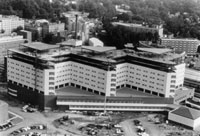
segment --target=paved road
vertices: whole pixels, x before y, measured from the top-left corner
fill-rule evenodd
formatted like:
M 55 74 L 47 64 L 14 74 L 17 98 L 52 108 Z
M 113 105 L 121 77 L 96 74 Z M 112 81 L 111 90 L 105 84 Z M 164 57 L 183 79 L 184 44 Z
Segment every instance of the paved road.
M 133 126 L 132 120 L 127 120 L 120 123 L 120 124 L 122 127 L 124 131 L 125 136 L 137 136 L 137 134 L 134 129 Z
M 10 106 L 9 109 L 11 111 L 23 117 L 24 119 L 24 121 L 16 126 L 15 126 L 12 128 L 2 132 L 0 132 L 0 136 L 6 136 L 13 131 L 19 129 L 19 128 L 29 126 L 35 124 L 42 124 L 47 125 L 48 129 L 48 133 L 55 133 L 55 132 L 59 134 L 72 134 L 70 133 L 65 131 L 65 130 L 57 128 L 56 129 L 52 123 L 55 120 L 53 119 L 59 118 L 67 114 L 65 113 L 49 113 L 52 114 L 47 116 L 43 113 L 39 112 L 32 113 L 28 113 L 22 112 L 20 108 L 18 107 L 14 107 Z

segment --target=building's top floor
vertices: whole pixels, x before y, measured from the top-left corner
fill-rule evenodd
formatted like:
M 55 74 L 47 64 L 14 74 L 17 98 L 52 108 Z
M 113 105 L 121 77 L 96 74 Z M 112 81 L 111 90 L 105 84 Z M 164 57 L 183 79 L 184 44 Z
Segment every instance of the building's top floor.
M 168 98 L 152 97 L 107 97 L 106 100 L 107 103 L 129 103 L 146 104 L 173 104 L 173 98 Z M 77 96 L 58 96 L 57 101 L 75 102 L 79 101 L 80 102 L 92 102 L 101 103 L 105 102 L 105 98 L 102 96 L 79 96 L 81 97 Z
M 23 20 L 24 19 L 17 17 L 19 16 L 11 15 L 7 16 L 9 15 L 1 15 L 0 13 L 0 20 L 15 20 L 15 21 L 19 20 Z
M 112 22 L 112 24 L 118 26 L 116 25 L 122 26 L 134 28 L 138 28 L 152 30 L 156 30 L 163 29 L 162 25 L 155 25 L 151 27 L 147 26 L 149 25 L 138 24 L 130 23 L 116 22 Z
M 148 50 L 146 47 L 145 50 L 136 51 L 128 49 L 118 50 L 114 47 L 102 47 L 80 46 L 76 47 L 72 46 L 63 46 L 62 44 L 58 45 L 50 45 L 38 42 L 33 42 L 35 43 L 31 43 L 21 44 L 19 48 L 11 49 L 9 51 L 35 58 L 37 52 L 37 58 L 42 60 L 56 62 L 56 63 L 67 59 L 70 58 L 70 55 L 76 56 L 78 58 L 86 59 L 90 59 L 103 62 L 110 62 L 114 63 L 130 61 L 144 61 L 149 63 L 157 62 L 155 63 L 166 65 L 175 65 L 178 63 L 184 63 L 183 61 L 184 53 L 180 54 L 176 54 L 172 52 L 169 50 L 161 52 L 157 50 Z
M 200 82 L 200 71 L 198 70 L 187 68 L 185 70 L 185 78 L 190 80 Z
M 77 15 L 80 17 L 87 18 L 89 15 L 89 13 L 85 13 L 77 11 L 70 11 L 62 13 L 62 16 L 69 18 L 75 18 L 76 14 Z
M 3 43 L 16 41 L 23 40 L 23 36 L 15 35 L 17 36 L 6 36 L 0 37 L 0 44 Z
M 195 42 L 196 44 L 196 42 L 200 43 L 200 41 L 198 39 L 192 38 L 161 38 L 162 41 L 175 41 L 179 42 L 177 41 L 182 42 Z
M 43 25 L 48 26 L 53 26 L 64 25 L 64 23 L 59 22 L 61 21 L 57 22 L 49 22 L 48 20 L 44 19 L 40 19 L 38 20 L 26 20 L 25 22 L 25 26 L 28 27 L 34 27 L 32 28 L 36 27 L 34 28 L 45 26 Z

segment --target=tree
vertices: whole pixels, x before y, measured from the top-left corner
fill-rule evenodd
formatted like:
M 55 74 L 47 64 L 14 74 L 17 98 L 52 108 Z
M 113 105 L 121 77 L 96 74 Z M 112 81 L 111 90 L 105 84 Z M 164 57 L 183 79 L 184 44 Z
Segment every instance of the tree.
M 43 39 L 43 42 L 46 43 L 51 43 L 52 42 L 53 34 L 51 33 L 48 34 L 47 33 Z
M 19 33 L 22 29 L 23 31 L 23 27 L 22 26 L 18 26 L 17 28 L 12 30 L 12 32 L 14 32 Z
M 0 33 L 5 33 L 5 30 L 3 29 L 1 29 Z

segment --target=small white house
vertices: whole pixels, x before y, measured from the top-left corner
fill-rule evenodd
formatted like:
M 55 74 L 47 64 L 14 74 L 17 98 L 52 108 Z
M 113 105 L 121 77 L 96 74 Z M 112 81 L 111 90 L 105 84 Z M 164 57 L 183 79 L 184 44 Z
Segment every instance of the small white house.
M 200 127 L 200 111 L 195 109 L 190 108 L 182 106 L 183 107 L 180 107 L 174 110 L 170 111 L 168 116 L 168 120 L 181 124 L 187 126 L 192 129 L 195 130 L 199 127 Z
M 96 38 L 90 38 L 89 41 L 89 45 L 91 46 L 98 47 L 96 46 L 103 47 L 104 46 L 103 42 L 100 40 Z

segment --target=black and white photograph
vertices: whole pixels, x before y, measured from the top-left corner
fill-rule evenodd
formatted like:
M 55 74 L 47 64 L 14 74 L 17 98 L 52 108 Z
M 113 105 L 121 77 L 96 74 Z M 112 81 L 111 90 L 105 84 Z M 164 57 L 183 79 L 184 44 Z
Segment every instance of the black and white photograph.
M 200 0 L 0 0 L 0 136 L 200 136 Z

